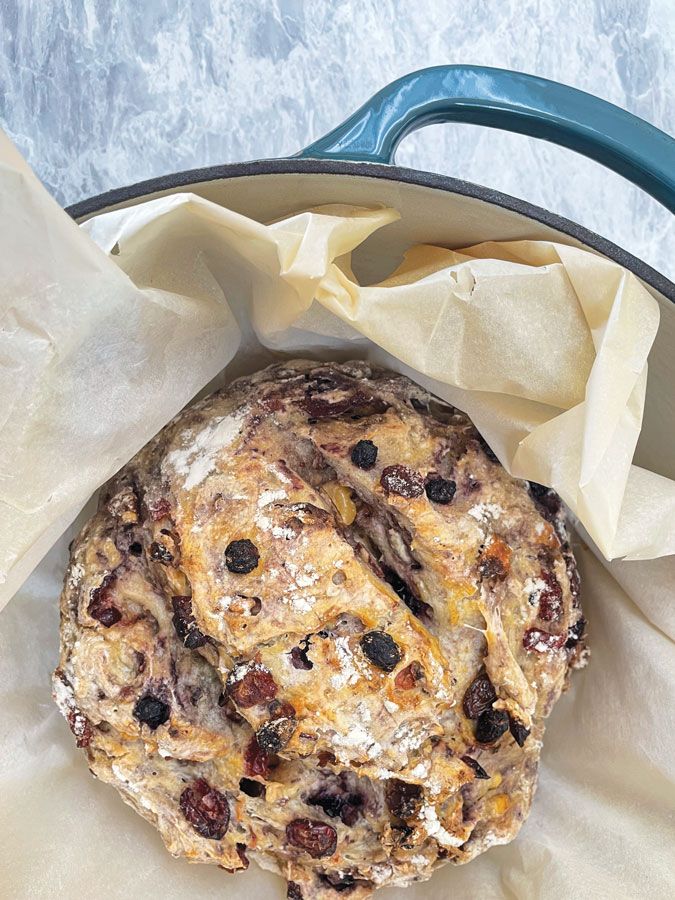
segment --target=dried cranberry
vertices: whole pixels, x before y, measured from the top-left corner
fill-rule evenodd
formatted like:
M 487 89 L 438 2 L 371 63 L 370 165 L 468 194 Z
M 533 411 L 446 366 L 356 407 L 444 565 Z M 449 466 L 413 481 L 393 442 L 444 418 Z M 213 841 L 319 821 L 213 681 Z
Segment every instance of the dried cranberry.
M 463 710 L 468 719 L 477 719 L 481 713 L 490 708 L 497 698 L 495 690 L 485 670 L 481 670 L 473 681 L 466 690 L 463 700 Z
M 248 796 L 253 798 L 264 797 L 266 790 L 265 786 L 258 781 L 245 777 L 240 779 L 239 786 L 240 790 Z
M 422 619 L 429 620 L 433 617 L 433 608 L 414 594 L 407 583 L 402 579 L 398 575 L 393 569 L 384 566 L 383 571 L 384 577 L 387 582 L 415 616 Z
M 153 731 L 167 722 L 170 717 L 170 706 L 166 703 L 149 693 L 138 699 L 133 709 L 132 714 L 140 723 L 145 724 Z
M 229 695 L 240 708 L 248 708 L 271 701 L 277 695 L 277 686 L 270 671 L 262 666 L 255 664 L 239 678 L 239 667 L 235 668 L 229 677 L 226 685 Z
M 395 494 L 407 498 L 415 498 L 421 496 L 424 492 L 424 481 L 421 475 L 406 465 L 400 464 L 385 467 L 382 472 L 380 480 L 381 485 L 387 494 Z
M 313 858 L 330 856 L 335 852 L 337 844 L 337 832 L 333 827 L 319 821 L 302 818 L 291 821 L 286 827 L 286 839 L 290 844 L 306 851 Z
M 558 582 L 553 572 L 542 570 L 540 574 L 540 578 L 545 584 L 545 588 L 541 590 L 539 600 L 539 618 L 544 621 L 558 621 L 562 615 L 563 611 L 563 595 L 562 588 Z
M 148 507 L 152 521 L 158 521 L 169 516 L 171 509 L 169 501 L 163 498 L 148 503 Z
M 399 672 L 396 677 L 394 682 L 397 689 L 404 690 L 409 690 L 415 687 L 416 683 L 423 677 L 423 671 L 419 662 L 414 661 Z
M 504 710 L 490 708 L 480 714 L 477 720 L 475 731 L 476 740 L 481 743 L 493 743 L 509 729 L 509 718 L 508 713 Z
M 447 505 L 453 500 L 456 490 L 456 485 L 455 481 L 445 479 L 439 476 L 430 476 L 426 478 L 425 487 L 426 495 L 431 502 L 441 505 Z
M 525 727 L 520 721 L 510 716 L 509 727 L 512 735 L 517 744 L 522 748 L 531 731 Z
M 483 767 L 473 758 L 465 755 L 461 757 L 462 761 L 473 770 L 476 778 L 481 780 L 490 779 L 490 777 Z
M 256 736 L 258 744 L 263 750 L 271 752 L 277 752 L 285 747 L 291 739 L 296 729 L 296 722 L 294 718 L 285 717 L 274 719 L 262 725 L 257 731 Z
M 257 776 L 265 778 L 269 775 L 270 756 L 269 753 L 261 748 L 254 736 L 249 743 L 244 753 L 244 766 L 246 774 L 253 777 Z
M 289 881 L 287 885 L 287 900 L 303 900 L 303 895 L 300 887 L 296 882 Z
M 247 574 L 254 570 L 258 565 L 259 561 L 259 551 L 253 542 L 248 539 L 243 539 L 230 542 L 226 548 L 225 553 L 225 559 L 226 565 L 229 571 L 236 574 Z
M 67 719 L 71 731 L 76 738 L 76 747 L 83 748 L 89 746 L 93 737 L 93 730 L 90 721 L 79 710 L 73 709 L 68 712 Z
M 152 542 L 150 546 L 150 556 L 152 560 L 160 562 L 167 565 L 173 562 L 174 556 L 167 548 L 165 545 L 159 542 Z
M 313 663 L 308 656 L 309 643 L 307 642 L 303 647 L 301 641 L 301 645 L 293 648 L 290 652 L 291 661 L 294 668 L 302 670 L 311 670 L 313 667 Z
M 217 790 L 213 788 L 203 779 L 197 779 L 185 788 L 180 797 L 179 806 L 186 819 L 202 837 L 213 840 L 221 840 L 229 827 L 230 813 L 226 797 Z
M 99 622 L 105 627 L 108 628 L 120 621 L 122 617 L 122 613 L 115 605 L 112 599 L 114 595 L 113 586 L 116 580 L 116 576 L 112 573 L 104 577 L 100 586 L 91 591 L 89 604 L 87 610 L 90 616 Z
M 371 440 L 360 440 L 353 447 L 351 453 L 351 460 L 354 465 L 364 470 L 369 470 L 374 467 L 377 459 L 378 449 L 376 445 Z
M 142 544 L 138 542 L 134 542 L 130 544 L 128 549 L 130 554 L 139 558 L 142 554 L 143 550 Z
M 173 624 L 177 634 L 187 649 L 194 649 L 204 645 L 207 641 L 206 637 L 198 628 L 192 610 L 191 598 L 188 596 L 172 596 L 172 605 L 174 612 L 172 619 Z
M 408 783 L 397 779 L 392 779 L 385 782 L 385 800 L 387 807 L 392 814 L 401 819 L 408 819 L 416 815 L 421 805 L 423 791 L 420 785 Z
M 403 657 L 398 646 L 391 636 L 381 631 L 372 631 L 365 634 L 360 641 L 360 645 L 365 655 L 371 663 L 386 672 L 390 672 L 394 670 Z
M 566 635 L 555 635 L 535 628 L 525 631 L 523 638 L 523 645 L 526 650 L 543 653 L 549 650 L 556 650 L 563 647 L 567 639 Z

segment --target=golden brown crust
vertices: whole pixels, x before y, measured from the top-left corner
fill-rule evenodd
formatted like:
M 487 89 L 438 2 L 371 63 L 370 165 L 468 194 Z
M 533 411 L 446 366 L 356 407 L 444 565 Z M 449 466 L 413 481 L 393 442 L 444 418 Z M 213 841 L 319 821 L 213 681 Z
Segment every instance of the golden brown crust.
M 279 870 L 303 897 L 336 897 L 336 887 L 365 898 L 377 885 L 426 879 L 440 858 L 463 863 L 492 844 L 511 840 L 528 812 L 534 788 L 544 720 L 584 651 L 576 571 L 555 494 L 508 477 L 465 416 L 438 402 L 405 378 L 358 363 L 339 365 L 297 361 L 268 368 L 188 408 L 162 431 L 107 487 L 97 513 L 75 542 L 62 598 L 62 653 L 54 693 L 96 775 L 114 784 L 128 802 L 158 827 L 171 852 L 234 870 L 246 867 L 248 853 Z

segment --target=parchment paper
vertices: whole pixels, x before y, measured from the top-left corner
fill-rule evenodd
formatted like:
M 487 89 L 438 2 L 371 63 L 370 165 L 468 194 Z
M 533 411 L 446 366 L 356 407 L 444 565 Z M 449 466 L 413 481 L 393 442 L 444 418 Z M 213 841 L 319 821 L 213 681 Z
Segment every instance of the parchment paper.
M 378 896 L 420 898 L 666 898 L 675 894 L 675 755 L 671 745 L 675 672 L 673 609 L 675 550 L 675 488 L 666 477 L 629 467 L 641 422 L 649 352 L 658 324 L 658 305 L 629 273 L 584 251 L 549 243 L 486 244 L 460 251 L 413 247 L 396 273 L 380 285 L 358 286 L 349 254 L 376 229 L 397 218 L 395 211 L 333 207 L 297 214 L 274 225 L 264 226 L 190 195 L 171 197 L 92 220 L 85 228 L 101 250 L 57 208 L 6 141 L 0 143 L 0 412 L 0 567 L 6 573 L 5 602 L 97 487 L 212 378 L 222 381 L 270 362 L 282 353 L 331 358 L 364 357 L 405 372 L 470 413 L 510 471 L 551 485 L 561 493 L 596 544 L 577 543 L 593 657 L 553 712 L 545 743 L 540 787 L 531 816 L 515 844 L 492 850 L 466 867 L 445 867 L 427 884 Z M 56 661 L 58 636 L 57 596 L 75 525 L 70 525 L 0 618 L 0 700 L 4 718 L 0 762 L 0 897 L 231 897 L 283 897 L 280 880 L 255 868 L 240 877 L 170 859 L 153 828 L 124 806 L 114 791 L 94 781 L 50 697 L 49 674 Z M 605 562 L 603 555 L 664 556 L 651 562 Z

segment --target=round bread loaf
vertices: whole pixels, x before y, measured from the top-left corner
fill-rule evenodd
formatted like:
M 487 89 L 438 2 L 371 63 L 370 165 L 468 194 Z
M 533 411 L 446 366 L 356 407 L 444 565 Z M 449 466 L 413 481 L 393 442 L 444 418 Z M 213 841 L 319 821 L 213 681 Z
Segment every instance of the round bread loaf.
M 74 542 L 62 597 L 62 649 L 53 692 L 95 776 L 114 785 L 126 801 L 158 828 L 171 853 L 236 871 L 255 860 L 287 878 L 289 898 L 365 898 L 378 886 L 428 879 L 440 861 L 466 862 L 490 846 L 512 840 L 528 812 L 534 791 L 545 718 L 585 653 L 577 571 L 567 538 L 559 498 L 548 489 L 509 477 L 468 419 L 405 378 L 360 362 L 333 364 L 297 361 L 270 367 L 190 406 L 168 425 L 105 487 L 98 511 Z

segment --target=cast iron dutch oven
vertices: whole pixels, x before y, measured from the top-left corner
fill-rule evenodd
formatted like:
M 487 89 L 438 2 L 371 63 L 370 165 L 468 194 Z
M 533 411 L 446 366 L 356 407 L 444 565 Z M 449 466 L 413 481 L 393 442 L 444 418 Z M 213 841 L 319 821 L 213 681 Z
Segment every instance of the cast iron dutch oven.
M 675 376 L 675 285 L 642 261 L 584 227 L 528 203 L 478 185 L 434 174 L 394 166 L 394 150 L 405 135 L 426 124 L 445 122 L 466 122 L 535 136 L 574 149 L 628 178 L 675 213 L 675 140 L 644 121 L 611 104 L 576 89 L 530 75 L 493 68 L 460 65 L 432 67 L 407 75 L 387 86 L 337 128 L 292 158 L 247 162 L 181 172 L 115 190 L 75 204 L 67 210 L 78 222 L 110 209 L 127 207 L 156 197 L 179 192 L 191 192 L 263 222 L 277 219 L 300 209 L 327 203 L 395 206 L 402 219 L 371 237 L 359 251 L 357 270 L 362 279 L 385 277 L 399 260 L 402 250 L 412 243 L 425 242 L 455 248 L 490 240 L 552 240 L 589 249 L 621 264 L 637 276 L 661 305 L 661 326 L 650 357 L 650 379 L 643 428 L 634 462 L 675 479 L 675 405 L 672 388 Z

